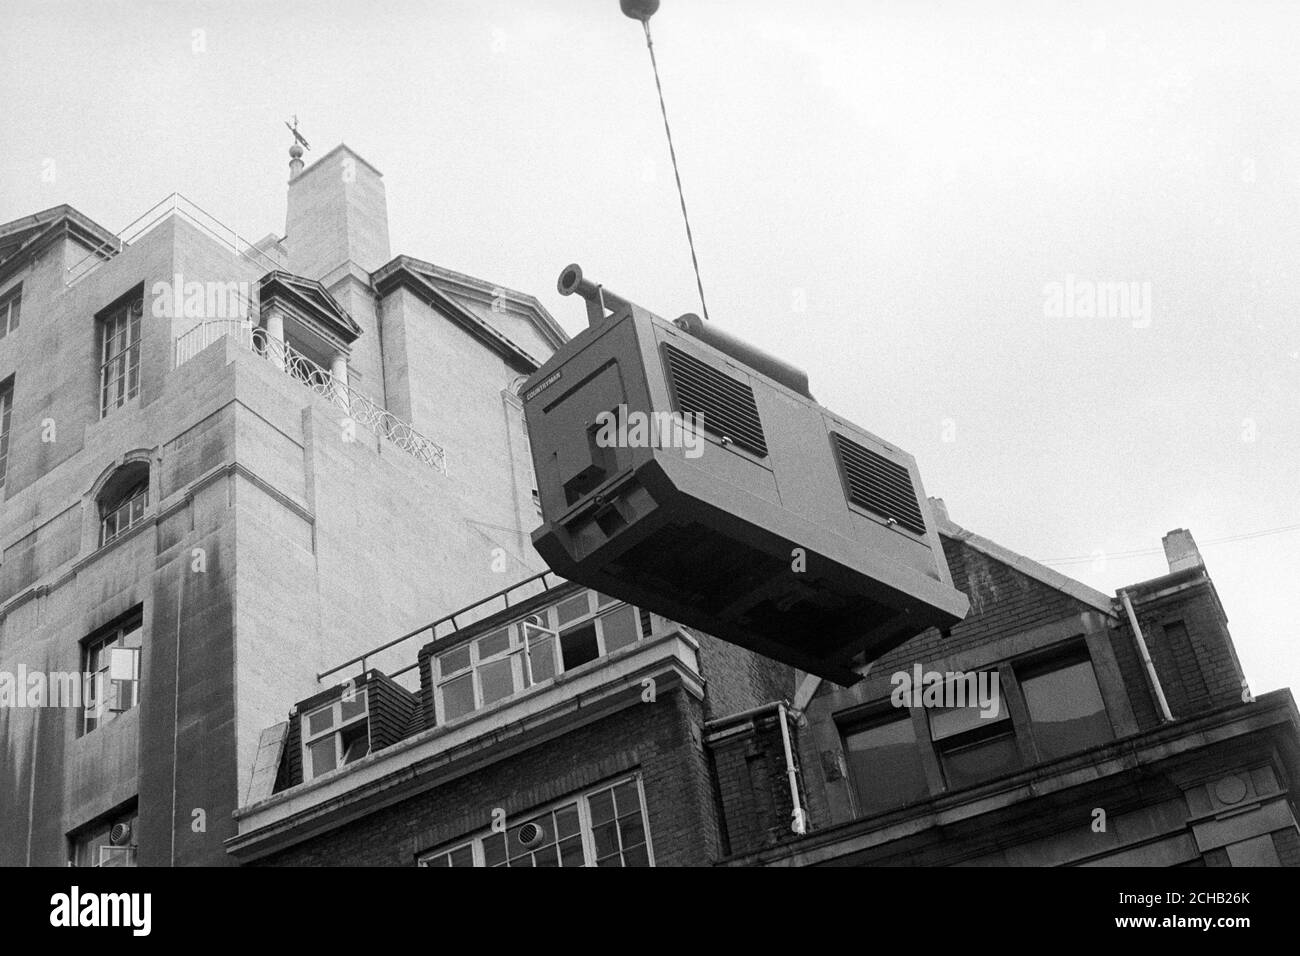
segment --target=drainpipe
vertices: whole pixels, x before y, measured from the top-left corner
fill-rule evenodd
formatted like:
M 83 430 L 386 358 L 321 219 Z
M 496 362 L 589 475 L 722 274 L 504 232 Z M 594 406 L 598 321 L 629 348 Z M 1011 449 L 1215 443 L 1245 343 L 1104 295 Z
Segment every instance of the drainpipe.
M 1163 722 L 1170 722 L 1174 720 L 1165 696 L 1137 619 L 1128 591 L 1120 590 L 1120 597 L 1125 608 L 1129 622 L 1133 631 L 1138 649 L 1146 669 L 1160 708 Z
M 801 836 L 807 832 L 806 815 L 800 801 L 797 780 L 797 775 L 787 721 L 787 714 L 793 712 L 784 700 L 761 705 L 706 723 L 705 727 L 737 723 L 776 710 L 781 729 L 787 776 L 789 782 L 792 805 L 792 832 Z
M 787 709 L 784 701 L 780 701 L 777 706 L 782 736 L 787 773 L 790 788 L 792 804 L 792 818 L 791 831 L 800 836 L 806 834 L 806 823 L 804 811 L 800 802 L 797 780 L 797 773 L 793 759 L 791 742 L 787 722 Z

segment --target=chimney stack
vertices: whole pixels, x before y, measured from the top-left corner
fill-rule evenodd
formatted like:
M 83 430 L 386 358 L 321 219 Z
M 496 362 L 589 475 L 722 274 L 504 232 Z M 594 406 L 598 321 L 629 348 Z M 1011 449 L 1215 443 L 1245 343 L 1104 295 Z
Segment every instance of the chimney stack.
M 1185 529 L 1175 529 L 1166 534 L 1162 541 L 1171 574 L 1180 571 L 1198 567 L 1204 567 L 1203 561 L 1190 531 Z
M 288 190 L 286 237 L 289 271 L 319 281 L 341 269 L 369 274 L 390 260 L 388 221 L 385 191 L 381 172 L 345 145 L 339 145 L 302 170 L 300 158 L 291 163 L 292 176 Z

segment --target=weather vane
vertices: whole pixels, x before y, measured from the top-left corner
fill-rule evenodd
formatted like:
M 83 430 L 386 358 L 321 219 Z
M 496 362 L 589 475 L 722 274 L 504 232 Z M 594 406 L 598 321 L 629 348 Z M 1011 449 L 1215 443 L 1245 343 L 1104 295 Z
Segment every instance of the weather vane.
M 295 139 L 304 149 L 311 149 L 310 145 L 298 130 L 298 116 L 294 114 L 292 124 L 285 120 L 286 127 L 289 128 Z

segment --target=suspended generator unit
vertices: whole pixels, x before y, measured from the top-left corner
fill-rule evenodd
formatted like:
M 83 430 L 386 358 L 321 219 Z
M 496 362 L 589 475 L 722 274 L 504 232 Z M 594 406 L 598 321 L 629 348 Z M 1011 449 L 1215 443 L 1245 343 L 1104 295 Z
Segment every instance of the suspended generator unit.
M 689 314 L 671 324 L 589 280 L 572 264 L 559 276 L 559 292 L 584 296 L 590 324 L 526 381 L 522 391 L 544 522 L 533 534 L 533 545 L 556 574 L 845 686 L 860 678 L 853 670 L 932 626 L 946 630 L 965 616 L 969 602 L 953 585 L 913 457 L 817 405 L 809 393 L 806 375 Z

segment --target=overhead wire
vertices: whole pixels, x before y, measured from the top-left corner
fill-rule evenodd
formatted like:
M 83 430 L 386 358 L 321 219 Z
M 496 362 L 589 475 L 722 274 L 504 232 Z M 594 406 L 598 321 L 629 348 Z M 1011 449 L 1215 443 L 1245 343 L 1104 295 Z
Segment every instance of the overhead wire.
M 648 18 L 641 21 L 644 29 L 653 71 L 674 173 L 684 223 L 704 319 L 709 320 L 708 312 L 694 240 L 689 218 L 676 154 L 667 113 L 660 75 Z
M 1048 565 L 1068 565 L 1090 563 L 1102 559 L 1109 560 L 1160 554 L 1164 553 L 1163 548 L 1142 548 L 1113 552 L 1101 550 L 1092 554 L 1049 559 L 1040 559 L 1040 563 Z M 1198 547 L 1206 547 L 1286 533 L 1300 530 L 1300 524 L 1269 528 L 1198 542 Z

